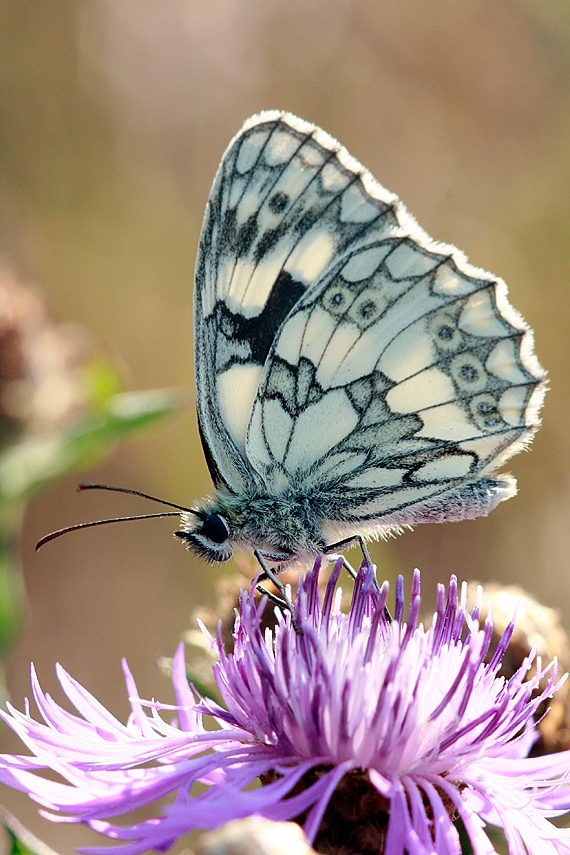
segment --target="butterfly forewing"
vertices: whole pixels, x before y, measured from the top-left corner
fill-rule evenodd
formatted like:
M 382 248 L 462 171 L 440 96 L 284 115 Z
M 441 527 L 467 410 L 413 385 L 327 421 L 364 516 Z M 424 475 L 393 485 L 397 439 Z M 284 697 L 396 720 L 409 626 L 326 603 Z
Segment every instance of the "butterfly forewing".
M 215 458 L 218 478 L 237 491 L 255 478 L 244 458 L 245 437 L 262 370 L 278 329 L 296 302 L 319 281 L 337 257 L 375 222 L 379 233 L 388 232 L 397 225 L 392 212 L 393 195 L 385 191 L 374 199 L 363 186 L 368 174 L 330 136 L 304 121 L 278 113 L 266 113 L 249 121 L 228 147 L 215 180 L 204 223 L 197 266 L 195 302 L 197 386 L 199 419 L 206 446 Z
M 289 114 L 271 112 L 251 118 L 227 149 L 215 180 L 203 228 L 196 277 L 196 355 L 199 423 L 214 479 L 234 493 L 256 490 L 263 496 L 305 496 L 324 527 L 337 532 L 481 515 L 514 492 L 514 480 L 493 474 L 498 467 L 533 436 L 544 391 L 544 374 L 532 352 L 532 333 L 507 301 L 504 282 L 470 265 L 455 247 L 435 243 L 416 223 L 396 197 L 381 186 L 347 151 L 320 129 Z

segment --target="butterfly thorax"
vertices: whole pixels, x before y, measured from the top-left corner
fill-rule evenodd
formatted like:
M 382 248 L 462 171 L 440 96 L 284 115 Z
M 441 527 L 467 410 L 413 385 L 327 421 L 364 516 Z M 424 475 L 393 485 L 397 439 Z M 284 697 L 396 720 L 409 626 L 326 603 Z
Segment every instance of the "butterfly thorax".
M 194 510 L 181 514 L 181 529 L 175 534 L 183 539 L 186 546 L 212 562 L 229 560 L 234 548 L 259 549 L 265 557 L 279 561 L 305 557 L 312 558 L 322 552 L 325 546 L 320 524 L 309 496 L 293 491 L 274 496 L 257 492 L 237 495 L 224 490 L 217 490 L 213 496 L 197 504 Z

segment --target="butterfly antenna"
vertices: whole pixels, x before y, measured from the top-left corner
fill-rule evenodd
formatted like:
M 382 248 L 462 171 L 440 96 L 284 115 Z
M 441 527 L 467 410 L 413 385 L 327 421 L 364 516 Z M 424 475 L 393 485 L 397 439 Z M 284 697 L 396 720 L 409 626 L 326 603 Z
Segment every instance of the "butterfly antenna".
M 303 629 L 299 626 L 294 606 L 290 598 L 289 593 L 284 585 L 278 578 L 276 573 L 269 567 L 260 551 L 255 549 L 254 554 L 263 571 L 263 573 L 260 578 L 270 580 L 281 594 L 281 598 L 275 595 L 259 584 L 256 585 L 257 590 L 268 597 L 272 601 L 289 611 L 292 625 L 296 634 L 300 636 L 304 635 Z
M 170 502 L 140 491 L 128 488 L 110 485 L 95 483 L 82 483 L 77 486 L 77 492 L 81 492 L 87 490 L 104 490 L 129 494 L 144 498 L 181 511 L 192 513 L 196 513 L 193 509 Z
M 143 519 L 150 519 L 174 516 L 178 516 L 181 511 L 202 516 L 201 512 L 179 505 L 133 489 L 102 484 L 90 483 L 82 483 L 77 486 L 77 492 L 94 489 L 105 490 L 124 493 L 144 498 L 176 509 L 176 511 L 116 517 L 75 524 L 60 529 L 42 537 L 36 544 L 35 550 L 37 551 L 47 543 L 65 534 L 79 530 L 112 523 Z
M 110 518 L 80 523 L 68 526 L 53 532 L 41 538 L 36 544 L 35 551 L 37 551 L 47 543 L 65 534 L 78 530 L 117 522 L 175 516 L 180 515 L 175 511 L 170 512 L 166 512 Z

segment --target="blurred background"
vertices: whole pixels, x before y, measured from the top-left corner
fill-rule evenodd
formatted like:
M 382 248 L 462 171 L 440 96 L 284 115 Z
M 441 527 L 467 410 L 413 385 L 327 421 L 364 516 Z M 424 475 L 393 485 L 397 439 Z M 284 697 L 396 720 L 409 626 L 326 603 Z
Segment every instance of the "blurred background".
M 168 683 L 154 666 L 158 655 L 171 655 L 197 603 L 215 603 L 214 584 L 224 573 L 188 555 L 172 535 L 176 520 L 136 522 L 71 534 L 34 553 L 34 542 L 48 531 L 83 520 L 155 510 L 140 499 L 106 493 L 76 495 L 75 486 L 80 479 L 125 485 L 186 505 L 211 490 L 195 423 L 192 354 L 192 278 L 199 231 L 209 189 L 222 152 L 246 117 L 264 108 L 284 108 L 324 127 L 401 198 L 431 236 L 463 248 L 472 262 L 505 278 L 512 302 L 535 329 L 537 354 L 551 376 L 543 423 L 530 453 L 517 455 L 509 468 L 518 477 L 519 495 L 480 521 L 423 527 L 372 550 L 382 578 L 421 567 L 426 598 L 434 599 L 434 583 L 457 573 L 460 578 L 518 583 L 559 611 L 570 626 L 569 548 L 570 544 L 570 339 L 570 7 L 566 0 L 369 0 L 208 1 L 61 0 L 57 3 L 0 1 L 0 276 L 41 290 L 52 319 L 117 367 L 125 389 L 180 388 L 188 406 L 119 448 L 102 464 L 54 483 L 29 502 L 21 527 L 19 552 L 26 595 L 25 616 L 8 664 L 8 690 L 18 708 L 29 691 L 29 662 L 35 661 L 43 685 L 61 701 L 53 666 L 57 660 L 121 719 L 128 711 L 119 662 L 126 655 L 143 696 L 170 700 Z M 94 840 L 86 830 L 42 821 L 24 796 L 3 791 L 0 800 L 62 854 Z M 18 751 L 19 741 L 3 731 L 0 751 Z

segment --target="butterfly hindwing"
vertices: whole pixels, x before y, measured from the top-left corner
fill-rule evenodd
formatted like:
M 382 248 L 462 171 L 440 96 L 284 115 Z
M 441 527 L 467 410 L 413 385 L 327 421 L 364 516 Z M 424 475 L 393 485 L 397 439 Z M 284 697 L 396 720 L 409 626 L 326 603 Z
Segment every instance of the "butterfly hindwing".
M 267 361 L 253 410 L 246 446 L 248 456 L 271 493 L 280 493 L 293 483 L 297 492 L 317 496 L 323 517 L 341 522 L 379 520 L 388 525 L 470 517 L 483 514 L 515 491 L 512 479 L 492 473 L 531 437 L 538 424 L 538 413 L 543 393 L 543 373 L 532 355 L 531 331 L 505 300 L 506 286 L 499 279 L 471 266 L 455 248 L 435 244 L 404 217 L 401 229 L 386 238 L 372 226 L 295 306 L 282 327 Z

